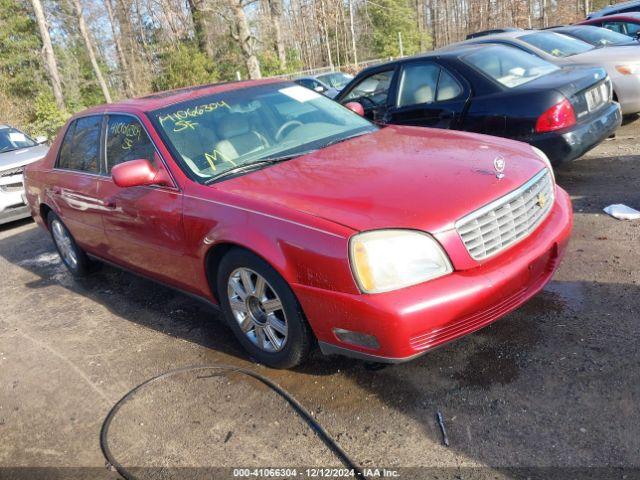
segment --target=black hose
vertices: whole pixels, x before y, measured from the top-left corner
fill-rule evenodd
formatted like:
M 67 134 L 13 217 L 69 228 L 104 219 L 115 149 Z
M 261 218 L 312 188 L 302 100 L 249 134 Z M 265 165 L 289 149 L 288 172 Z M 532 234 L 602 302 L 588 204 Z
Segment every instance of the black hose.
M 153 377 L 143 382 L 126 393 L 109 411 L 103 422 L 100 433 L 100 446 L 108 465 L 112 467 L 126 480 L 134 480 L 135 476 L 116 460 L 109 447 L 107 438 L 110 425 L 115 415 L 120 409 L 125 404 L 143 387 L 160 380 L 182 373 L 201 370 L 220 370 L 219 374 L 210 375 L 204 378 L 219 376 L 225 373 L 238 373 L 246 375 L 257 380 L 271 389 L 288 402 L 295 412 L 310 426 L 326 445 L 340 460 L 346 468 L 351 469 L 357 478 L 364 478 L 362 470 L 339 445 L 335 439 L 327 432 L 297 400 L 270 379 L 254 371 L 237 367 L 221 365 L 220 366 L 196 365 L 175 369 Z

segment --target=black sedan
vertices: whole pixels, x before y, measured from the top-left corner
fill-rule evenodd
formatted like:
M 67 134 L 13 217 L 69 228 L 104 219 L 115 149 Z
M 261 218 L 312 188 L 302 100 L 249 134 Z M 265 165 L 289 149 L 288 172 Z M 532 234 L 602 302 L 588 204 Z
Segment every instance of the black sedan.
M 339 103 L 359 102 L 364 109 L 365 116 L 378 123 L 409 125 L 462 130 L 504 137 L 527 142 L 544 151 L 554 164 L 579 157 L 611 135 L 621 125 L 622 117 L 618 104 L 612 100 L 612 84 L 603 69 L 594 67 L 579 67 L 561 68 L 513 47 L 494 44 L 462 46 L 456 49 L 403 59 L 368 68 L 359 73 L 336 98 Z

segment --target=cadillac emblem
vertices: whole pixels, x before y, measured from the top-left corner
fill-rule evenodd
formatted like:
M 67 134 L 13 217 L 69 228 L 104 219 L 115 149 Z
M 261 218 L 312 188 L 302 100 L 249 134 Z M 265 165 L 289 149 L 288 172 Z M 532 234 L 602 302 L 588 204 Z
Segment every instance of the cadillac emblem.
M 544 208 L 544 207 L 546 204 L 547 200 L 545 195 L 542 192 L 538 194 L 537 200 L 537 204 L 540 208 Z
M 494 160 L 494 168 L 496 172 L 496 178 L 500 179 L 504 178 L 505 174 L 503 173 L 505 169 L 506 165 L 506 160 L 501 156 L 497 156 Z

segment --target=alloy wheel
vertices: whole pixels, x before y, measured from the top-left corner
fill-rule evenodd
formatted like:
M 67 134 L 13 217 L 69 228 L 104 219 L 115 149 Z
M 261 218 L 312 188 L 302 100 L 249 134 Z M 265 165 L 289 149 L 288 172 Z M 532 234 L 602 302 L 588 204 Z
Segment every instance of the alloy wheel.
M 249 268 L 238 268 L 229 275 L 227 292 L 230 305 L 233 315 L 244 335 L 255 345 L 262 350 L 273 353 L 282 350 L 286 344 L 288 331 L 286 314 L 281 300 L 271 285 L 259 274 Z
M 72 268 L 76 268 L 78 265 L 78 257 L 72 240 L 68 232 L 62 223 L 58 220 L 54 219 L 51 224 L 52 231 L 54 240 L 61 256 L 65 262 Z

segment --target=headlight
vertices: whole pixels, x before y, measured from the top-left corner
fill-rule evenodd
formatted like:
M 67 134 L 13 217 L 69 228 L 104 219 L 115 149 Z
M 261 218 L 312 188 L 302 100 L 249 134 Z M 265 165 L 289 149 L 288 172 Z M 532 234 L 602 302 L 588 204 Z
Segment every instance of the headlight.
M 530 146 L 535 154 L 546 164 L 548 169 L 550 171 L 554 184 L 555 182 L 555 176 L 553 168 L 551 163 L 549 159 L 545 153 L 541 150 L 534 146 Z
M 376 230 L 355 235 L 350 242 L 350 261 L 355 278 L 362 292 L 367 293 L 379 293 L 394 290 L 424 282 L 447 274 L 453 271 L 450 261 L 440 245 L 428 234 L 411 230 Z
M 637 63 L 618 65 L 615 67 L 618 72 L 624 75 L 633 75 L 640 74 L 640 64 Z

